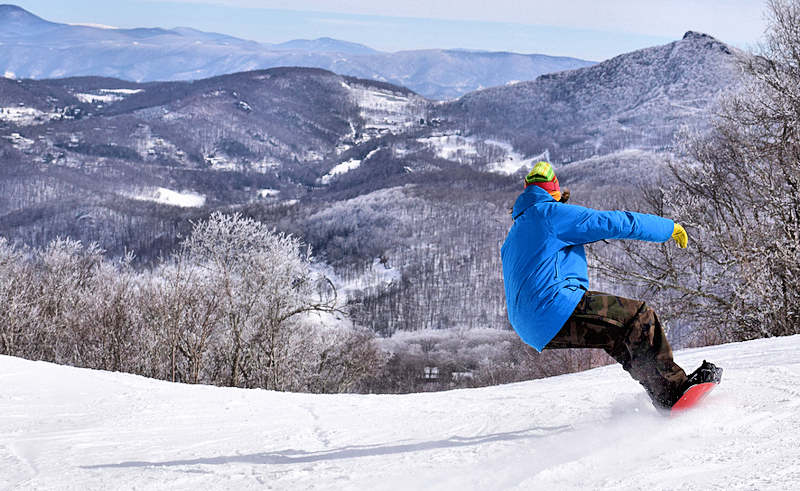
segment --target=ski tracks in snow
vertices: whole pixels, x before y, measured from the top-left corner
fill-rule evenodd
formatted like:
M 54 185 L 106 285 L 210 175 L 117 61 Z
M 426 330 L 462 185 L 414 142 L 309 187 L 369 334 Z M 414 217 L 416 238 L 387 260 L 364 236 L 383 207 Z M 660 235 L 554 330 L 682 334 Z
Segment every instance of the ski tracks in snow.
M 172 384 L 129 375 L 76 369 L 0 356 L 0 489 L 324 489 L 435 489 L 440 490 L 557 489 L 800 489 L 800 363 L 796 360 L 800 336 L 677 352 L 676 360 L 689 371 L 705 358 L 725 368 L 724 380 L 701 407 L 674 418 L 664 418 L 653 409 L 640 386 L 616 366 L 542 380 L 488 388 L 408 395 L 311 395 Z

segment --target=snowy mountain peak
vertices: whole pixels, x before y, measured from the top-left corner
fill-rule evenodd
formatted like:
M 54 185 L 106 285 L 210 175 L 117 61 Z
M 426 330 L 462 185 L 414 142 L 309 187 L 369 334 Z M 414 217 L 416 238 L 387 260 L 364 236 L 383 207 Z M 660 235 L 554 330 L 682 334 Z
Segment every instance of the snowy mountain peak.
M 345 75 L 402 85 L 429 98 L 444 100 L 453 99 L 478 88 L 503 85 L 512 80 L 528 80 L 542 74 L 591 65 L 588 61 L 570 58 L 508 53 L 487 53 L 463 51 L 421 50 L 392 53 L 378 51 L 362 44 L 324 37 L 310 40 L 304 39 L 275 44 L 266 44 L 218 33 L 203 32 L 193 28 L 108 29 L 89 24 L 74 25 L 45 21 L 17 6 L 1 5 L 0 13 L 0 74 L 12 74 L 17 78 L 39 79 L 99 75 L 134 81 L 196 80 L 229 73 L 283 66 L 297 66 L 321 68 Z
M 9 4 L 0 4 L 0 16 L 6 17 L 4 16 L 18 15 L 16 16 L 24 15 L 28 15 L 32 17 L 36 17 L 24 9 L 15 5 Z

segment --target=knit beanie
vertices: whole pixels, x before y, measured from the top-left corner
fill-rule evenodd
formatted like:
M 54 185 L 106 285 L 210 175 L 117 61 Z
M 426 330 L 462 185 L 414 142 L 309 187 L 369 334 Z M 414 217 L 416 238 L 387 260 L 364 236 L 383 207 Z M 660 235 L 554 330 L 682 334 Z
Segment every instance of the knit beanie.
M 531 185 L 535 185 L 545 190 L 557 201 L 561 201 L 562 195 L 560 188 L 559 183 L 551 164 L 544 161 L 539 161 L 527 175 L 524 180 L 525 188 Z

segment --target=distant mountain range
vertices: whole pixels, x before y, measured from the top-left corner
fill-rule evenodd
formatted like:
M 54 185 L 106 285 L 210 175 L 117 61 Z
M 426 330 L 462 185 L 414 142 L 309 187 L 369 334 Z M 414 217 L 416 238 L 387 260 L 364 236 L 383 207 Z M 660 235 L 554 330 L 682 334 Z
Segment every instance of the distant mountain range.
M 425 50 L 390 53 L 376 51 L 363 45 L 326 38 L 311 40 L 295 40 L 280 44 L 264 44 L 215 33 L 208 33 L 188 28 L 163 29 L 157 28 L 119 29 L 52 23 L 14 5 L 0 5 L 0 76 L 41 79 L 80 76 L 104 76 L 139 82 L 192 80 L 230 73 L 284 66 L 316 67 L 346 75 L 383 81 L 407 87 L 426 97 L 434 99 L 453 99 L 473 90 L 521 80 L 531 80 L 542 74 L 590 66 L 593 62 L 571 58 L 498 52 L 479 52 L 456 50 Z

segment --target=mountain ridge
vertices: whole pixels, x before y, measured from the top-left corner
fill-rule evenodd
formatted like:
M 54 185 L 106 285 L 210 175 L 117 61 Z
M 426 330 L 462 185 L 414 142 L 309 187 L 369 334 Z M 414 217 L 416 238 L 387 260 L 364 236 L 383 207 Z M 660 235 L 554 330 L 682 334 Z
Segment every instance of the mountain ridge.
M 736 83 L 739 77 L 734 49 L 706 34 L 688 31 L 682 39 L 665 45 L 641 49 L 620 55 L 593 66 L 539 76 L 534 80 L 520 82 L 509 86 L 488 88 L 467 94 L 456 101 L 444 106 L 442 117 L 461 117 L 471 120 L 471 130 L 504 138 L 529 153 L 537 153 L 547 150 L 558 160 L 571 161 L 620 150 L 632 146 L 657 149 L 669 145 L 679 122 L 664 126 L 661 121 L 667 115 L 674 120 L 694 121 L 716 97 Z M 540 129 L 547 126 L 550 136 L 543 138 Z M 609 141 L 609 132 L 615 134 L 614 141 Z
M 9 4 L 0 4 L 0 23 L 3 27 L 4 34 L 23 35 L 33 29 L 39 31 L 46 29 L 57 27 L 59 24 L 47 21 L 24 9 L 15 5 Z

